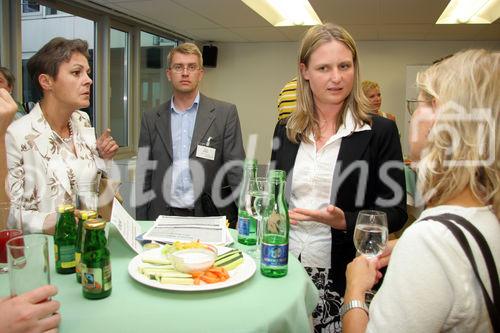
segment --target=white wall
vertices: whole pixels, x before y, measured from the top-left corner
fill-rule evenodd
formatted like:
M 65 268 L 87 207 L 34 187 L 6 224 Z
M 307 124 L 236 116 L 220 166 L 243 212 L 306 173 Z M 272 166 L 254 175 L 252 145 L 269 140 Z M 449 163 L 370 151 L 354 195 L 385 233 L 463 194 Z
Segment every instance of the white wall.
M 274 127 L 277 120 L 276 102 L 278 94 L 284 83 L 296 75 L 296 61 L 299 43 L 291 42 L 281 43 L 228 43 L 218 44 L 219 50 L 217 68 L 206 68 L 201 91 L 211 97 L 228 101 L 236 104 L 238 108 L 247 154 L 251 154 L 248 144 L 249 136 L 257 133 L 258 138 L 255 156 L 262 163 L 266 163 L 270 156 L 270 144 Z M 362 41 L 357 43 L 360 56 L 362 78 L 376 81 L 380 84 L 383 99 L 382 110 L 395 114 L 400 131 L 404 149 L 406 152 L 406 123 L 408 119 L 405 108 L 406 66 L 429 64 L 434 60 L 464 48 L 479 47 L 500 50 L 500 42 L 384 42 Z

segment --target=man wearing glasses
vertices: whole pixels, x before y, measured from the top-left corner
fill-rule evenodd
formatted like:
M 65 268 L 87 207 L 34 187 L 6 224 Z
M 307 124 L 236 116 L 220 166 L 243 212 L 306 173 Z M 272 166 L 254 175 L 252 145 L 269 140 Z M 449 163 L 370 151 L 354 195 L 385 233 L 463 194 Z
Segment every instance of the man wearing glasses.
M 235 105 L 209 98 L 199 93 L 199 84 L 204 74 L 202 55 L 197 46 L 191 43 L 184 43 L 172 49 L 167 58 L 168 68 L 165 73 L 172 85 L 173 93 L 171 100 L 142 115 L 136 173 L 136 220 L 154 220 L 160 215 L 191 216 L 202 216 L 225 215 L 233 224 L 237 219 L 237 210 L 234 201 L 237 196 L 235 192 L 241 180 L 242 174 L 241 161 L 245 158 L 240 123 Z

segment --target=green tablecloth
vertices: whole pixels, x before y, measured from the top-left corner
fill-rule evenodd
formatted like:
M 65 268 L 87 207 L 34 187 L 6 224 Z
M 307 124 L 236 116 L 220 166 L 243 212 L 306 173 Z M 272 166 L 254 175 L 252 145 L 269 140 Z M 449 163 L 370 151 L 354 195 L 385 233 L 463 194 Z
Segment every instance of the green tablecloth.
M 224 289 L 202 292 L 176 292 L 157 289 L 140 284 L 130 277 L 127 270 L 129 262 L 136 254 L 123 241 L 117 231 L 111 227 L 109 245 L 112 258 L 112 279 L 113 289 L 110 297 L 100 300 L 88 300 L 83 298 L 81 288 L 76 282 L 74 274 L 62 275 L 55 273 L 53 261 L 53 250 L 51 260 L 51 280 L 60 290 L 55 298 L 61 302 L 62 321 L 60 328 L 60 333 L 141 332 L 228 332 L 232 333 L 245 332 L 306 332 L 310 330 L 309 318 L 318 301 L 318 292 L 299 262 L 290 254 L 288 273 L 285 277 L 276 279 L 263 277 L 258 269 L 253 277 L 239 285 Z M 0 277 L 0 295 L 4 296 L 8 294 L 8 275 L 3 273 Z M 152 222 L 140 222 L 144 230 L 150 226 Z

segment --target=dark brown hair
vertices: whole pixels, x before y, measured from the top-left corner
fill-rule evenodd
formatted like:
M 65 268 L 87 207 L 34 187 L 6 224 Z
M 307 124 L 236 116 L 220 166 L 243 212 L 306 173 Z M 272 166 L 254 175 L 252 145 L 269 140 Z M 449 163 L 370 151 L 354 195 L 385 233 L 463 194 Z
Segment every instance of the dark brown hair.
M 3 74 L 3 75 L 7 81 L 7 83 L 9 87 L 13 87 L 15 82 L 15 78 L 11 71 L 7 68 L 5 67 L 0 67 L 0 73 Z
M 39 76 L 42 74 L 46 74 L 54 78 L 56 78 L 61 64 L 70 60 L 73 53 L 80 53 L 89 59 L 88 50 L 88 43 L 81 39 L 67 39 L 60 37 L 55 37 L 47 43 L 34 55 L 28 60 L 27 67 L 31 78 L 36 88 L 43 94 L 43 90 L 39 83 Z

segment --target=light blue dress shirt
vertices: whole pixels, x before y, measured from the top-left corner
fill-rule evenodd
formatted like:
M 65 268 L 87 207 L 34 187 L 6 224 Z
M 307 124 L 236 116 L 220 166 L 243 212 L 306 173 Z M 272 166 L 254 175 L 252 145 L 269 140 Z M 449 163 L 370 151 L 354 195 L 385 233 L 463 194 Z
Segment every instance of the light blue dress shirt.
M 172 181 L 171 192 L 171 206 L 179 208 L 194 208 L 194 193 L 192 180 L 189 165 L 189 157 L 191 142 L 193 135 L 197 111 L 198 109 L 200 95 L 198 93 L 194 101 L 192 106 L 185 110 L 176 110 L 174 103 L 174 98 L 171 99 L 171 127 L 173 151 Z

